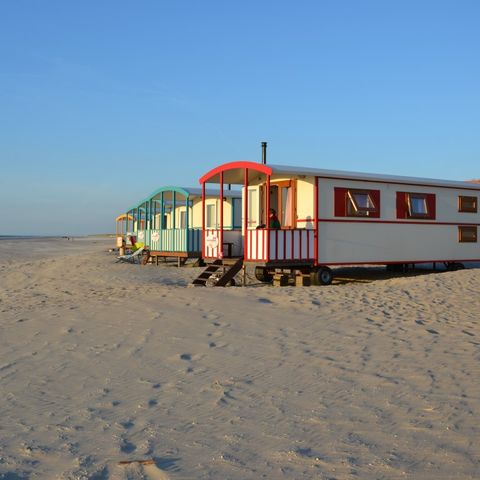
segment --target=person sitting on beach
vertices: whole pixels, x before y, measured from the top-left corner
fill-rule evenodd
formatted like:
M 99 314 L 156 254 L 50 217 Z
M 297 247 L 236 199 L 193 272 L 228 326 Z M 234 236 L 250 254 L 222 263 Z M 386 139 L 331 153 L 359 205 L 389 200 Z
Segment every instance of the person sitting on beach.
M 281 225 L 279 220 L 276 214 L 276 212 L 272 207 L 269 211 L 269 227 L 273 229 L 280 229 Z

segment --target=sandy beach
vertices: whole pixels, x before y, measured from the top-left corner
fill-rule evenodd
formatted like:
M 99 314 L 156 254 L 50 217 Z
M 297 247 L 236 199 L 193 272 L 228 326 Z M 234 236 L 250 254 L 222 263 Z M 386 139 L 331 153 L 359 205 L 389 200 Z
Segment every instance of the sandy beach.
M 112 239 L 92 238 L 0 241 L 0 480 L 47 479 L 340 479 L 475 479 L 480 477 L 480 362 L 479 293 L 480 269 L 342 283 L 324 287 L 272 287 L 267 285 L 221 288 L 188 288 L 189 283 L 199 272 L 198 268 L 116 264 Z

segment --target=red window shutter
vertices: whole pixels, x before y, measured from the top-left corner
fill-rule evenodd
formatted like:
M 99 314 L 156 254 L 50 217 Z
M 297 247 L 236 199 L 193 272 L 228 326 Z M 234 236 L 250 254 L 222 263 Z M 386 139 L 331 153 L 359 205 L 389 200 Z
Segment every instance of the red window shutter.
M 334 215 L 338 217 L 346 217 L 346 195 L 348 189 L 339 187 L 334 187 Z
M 407 211 L 408 213 L 406 198 L 406 193 L 404 192 L 396 192 L 396 200 L 397 218 L 399 219 L 403 219 L 407 218 Z
M 427 194 L 426 196 L 426 200 L 428 208 L 428 214 L 429 212 L 428 218 L 431 219 L 435 220 L 436 218 L 436 195 L 434 194 Z
M 369 193 L 373 201 L 376 208 L 375 212 L 370 212 L 369 217 L 376 218 L 380 218 L 381 207 L 380 202 L 380 190 L 369 190 Z

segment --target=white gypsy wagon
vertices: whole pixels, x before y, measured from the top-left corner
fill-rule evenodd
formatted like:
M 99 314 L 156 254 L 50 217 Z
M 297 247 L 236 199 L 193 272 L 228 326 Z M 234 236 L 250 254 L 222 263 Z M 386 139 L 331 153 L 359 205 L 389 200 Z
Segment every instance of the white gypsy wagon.
M 225 238 L 241 247 L 240 255 L 244 261 L 255 265 L 257 279 L 268 282 L 273 272 L 279 269 L 297 270 L 311 274 L 316 283 L 327 284 L 333 279 L 329 266 L 363 264 L 383 264 L 395 269 L 411 264 L 444 262 L 449 268 L 462 268 L 462 262 L 480 262 L 480 250 L 478 239 L 480 185 L 476 183 L 307 168 L 240 161 L 219 165 L 201 177 L 200 182 L 205 193 L 207 184 L 220 184 L 220 197 L 226 184 L 242 185 L 242 230 L 227 233 L 221 224 L 215 230 L 206 223 L 204 202 L 202 227 L 204 240 L 202 256 L 206 260 L 217 261 L 225 257 Z M 275 211 L 280 222 L 280 229 L 270 228 L 267 213 L 272 207 Z M 207 242 L 207 238 L 218 238 L 217 242 Z

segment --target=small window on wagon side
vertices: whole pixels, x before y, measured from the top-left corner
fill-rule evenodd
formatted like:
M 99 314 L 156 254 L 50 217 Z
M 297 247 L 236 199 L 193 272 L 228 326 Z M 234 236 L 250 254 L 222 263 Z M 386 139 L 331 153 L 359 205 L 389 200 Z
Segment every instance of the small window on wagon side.
M 436 198 L 435 194 L 425 193 L 403 192 L 397 192 L 397 218 L 414 219 L 436 219 Z
M 475 196 L 459 196 L 458 206 L 458 210 L 459 212 L 468 213 L 477 213 L 478 209 L 478 198 Z
M 334 187 L 334 215 L 337 217 L 365 217 L 380 218 L 380 190 L 354 189 L 342 187 Z
M 346 212 L 347 216 L 369 216 L 376 213 L 378 209 L 373 198 L 373 195 L 367 190 L 358 190 L 348 189 L 347 192 L 347 199 Z
M 459 226 L 458 229 L 458 241 L 461 243 L 475 243 L 478 241 L 477 238 L 477 226 Z
M 422 194 L 408 193 L 407 198 L 408 216 L 411 218 L 429 218 L 429 211 L 426 194 Z

